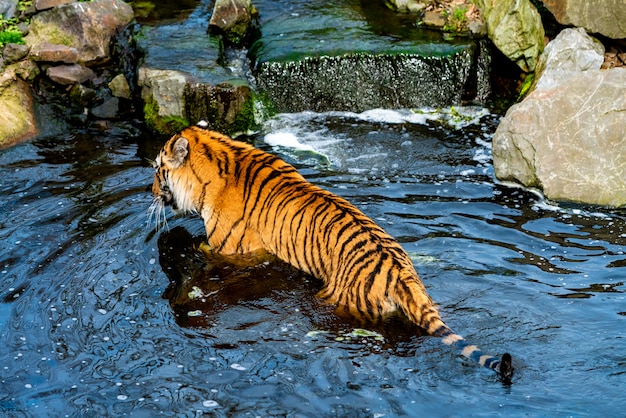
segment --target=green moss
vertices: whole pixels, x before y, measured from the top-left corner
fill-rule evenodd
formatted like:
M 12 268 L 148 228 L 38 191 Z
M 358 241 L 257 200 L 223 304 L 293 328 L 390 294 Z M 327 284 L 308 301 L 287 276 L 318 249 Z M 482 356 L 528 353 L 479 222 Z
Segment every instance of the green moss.
M 523 83 L 520 88 L 519 96 L 518 97 L 518 101 L 521 101 L 526 95 L 534 84 L 535 77 L 535 73 L 531 73 L 527 74 Z
M 24 12 L 31 8 L 33 4 L 33 1 L 31 0 L 20 0 L 18 3 L 17 7 L 18 11 L 23 12 Z
M 62 30 L 57 25 L 46 24 L 34 18 L 31 22 L 30 31 L 31 35 L 37 39 L 45 41 L 54 44 L 67 45 L 65 46 L 75 47 L 78 43 L 75 37 L 71 34 Z
M 242 105 L 242 106 L 234 121 L 230 127 L 228 127 L 229 134 L 244 133 L 254 129 L 255 123 L 254 100 L 251 94 Z
M 138 1 L 128 2 L 132 7 L 136 17 L 147 17 L 156 9 L 156 5 L 151 1 Z
M 251 131 L 257 129 L 259 125 L 273 116 L 277 113 L 276 107 L 267 94 L 263 92 L 259 92 L 251 91 L 250 97 L 244 102 L 232 125 L 228 129 L 231 134 Z
M 144 105 L 144 119 L 148 127 L 152 130 L 159 133 L 171 135 L 189 126 L 188 120 L 183 117 L 177 116 L 163 116 L 159 115 L 159 108 L 158 103 L 153 99 L 149 99 Z
M 24 88 L 20 88 L 21 83 L 11 83 L 8 85 L 0 87 L 0 148 L 9 145 L 19 138 L 27 133 L 31 127 L 32 122 L 28 109 L 26 94 Z
M 262 122 L 269 119 L 274 116 L 278 113 L 278 109 L 276 105 L 267 92 L 264 91 L 258 92 L 253 91 L 252 93 L 254 101 L 255 120 Z

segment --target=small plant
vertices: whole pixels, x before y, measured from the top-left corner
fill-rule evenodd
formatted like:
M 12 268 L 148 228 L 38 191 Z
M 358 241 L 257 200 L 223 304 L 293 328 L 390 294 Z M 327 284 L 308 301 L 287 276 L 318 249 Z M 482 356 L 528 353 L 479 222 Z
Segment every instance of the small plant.
M 4 47 L 7 44 L 11 43 L 18 44 L 22 44 L 24 43 L 21 32 L 17 31 L 8 30 L 0 32 L 0 47 Z
M 3 15 L 0 15 L 0 48 L 1 48 L 10 43 L 23 44 L 24 42 L 21 31 L 18 26 L 21 23 L 29 21 L 25 16 L 25 11 L 32 7 L 33 0 L 19 0 L 16 8 L 20 15 L 6 20 Z
M 450 13 L 446 12 L 442 13 L 447 22 L 444 26 L 444 31 L 454 33 L 464 32 L 467 28 L 467 16 L 468 8 L 464 6 L 458 6 Z
M 32 8 L 33 0 L 20 0 L 17 5 L 17 10 L 21 12 L 28 10 L 31 6 Z
M 0 14 L 0 47 L 4 47 L 7 43 L 15 43 L 22 44 L 24 43 L 21 32 L 17 26 L 19 22 L 18 18 L 12 18 L 7 20 Z

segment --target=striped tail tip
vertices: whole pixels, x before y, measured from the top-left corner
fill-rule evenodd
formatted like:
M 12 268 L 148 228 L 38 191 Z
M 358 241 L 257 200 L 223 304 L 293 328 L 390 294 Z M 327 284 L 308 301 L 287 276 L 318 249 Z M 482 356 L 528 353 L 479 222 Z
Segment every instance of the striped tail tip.
M 500 358 L 485 354 L 476 346 L 472 345 L 457 334 L 452 333 L 442 337 L 442 341 L 447 345 L 454 345 L 462 355 L 484 367 L 492 370 L 498 373 L 503 382 L 509 384 L 512 378 L 514 369 L 512 363 L 512 356 L 508 353 L 506 353 Z
M 505 353 L 502 357 L 499 365 L 498 372 L 502 378 L 506 383 L 510 383 L 512 378 L 514 369 L 512 363 L 512 357 L 509 353 Z

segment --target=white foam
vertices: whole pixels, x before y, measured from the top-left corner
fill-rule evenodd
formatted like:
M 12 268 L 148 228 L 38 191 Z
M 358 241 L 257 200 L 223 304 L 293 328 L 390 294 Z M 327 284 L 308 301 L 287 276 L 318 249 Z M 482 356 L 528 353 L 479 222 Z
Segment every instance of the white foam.
M 428 120 L 435 119 L 435 117 L 426 113 L 417 113 L 412 111 L 406 110 L 376 109 L 372 109 L 356 115 L 357 118 L 364 121 L 371 122 L 394 124 L 412 123 L 413 124 L 425 124 Z
M 333 111 L 318 113 L 307 111 L 296 113 L 276 115 L 272 124 L 285 125 L 294 125 L 300 122 L 306 122 L 318 117 L 323 117 L 328 116 L 359 120 L 372 123 L 403 124 L 407 123 L 414 124 L 425 124 L 429 121 L 433 121 L 440 120 L 457 129 L 474 124 L 479 123 L 481 118 L 489 114 L 489 111 L 485 108 L 477 106 L 458 106 L 460 107 L 438 108 L 425 107 L 416 109 L 382 109 L 380 108 L 368 110 L 360 113 L 340 111 Z
M 282 132 L 278 131 L 280 132 L 275 132 L 266 134 L 264 138 L 265 143 L 271 146 L 278 146 L 300 150 L 309 151 L 316 151 L 312 146 L 306 144 L 302 144 L 294 134 L 290 132 Z

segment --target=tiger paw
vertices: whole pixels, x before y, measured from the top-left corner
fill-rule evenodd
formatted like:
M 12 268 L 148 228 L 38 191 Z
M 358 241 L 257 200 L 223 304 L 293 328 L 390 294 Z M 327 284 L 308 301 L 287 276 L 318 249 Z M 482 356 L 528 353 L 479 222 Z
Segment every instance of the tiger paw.
M 202 252 L 207 256 L 212 254 L 213 253 L 213 249 L 208 243 L 203 241 L 198 246 L 198 250 Z

